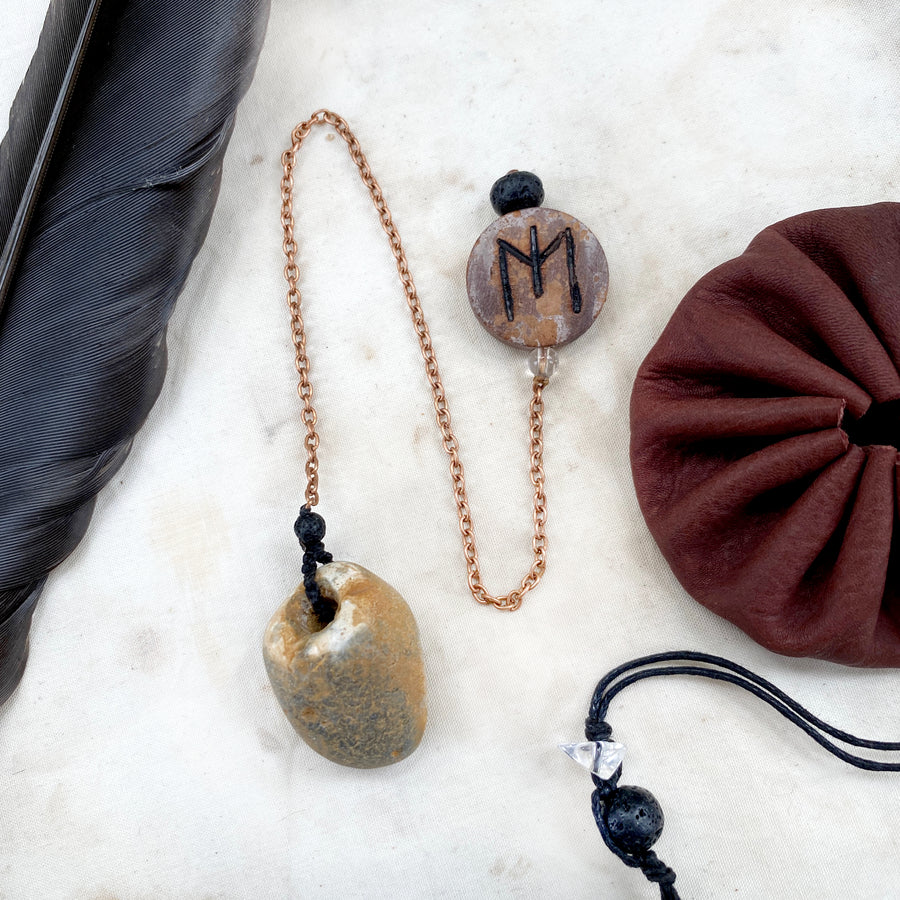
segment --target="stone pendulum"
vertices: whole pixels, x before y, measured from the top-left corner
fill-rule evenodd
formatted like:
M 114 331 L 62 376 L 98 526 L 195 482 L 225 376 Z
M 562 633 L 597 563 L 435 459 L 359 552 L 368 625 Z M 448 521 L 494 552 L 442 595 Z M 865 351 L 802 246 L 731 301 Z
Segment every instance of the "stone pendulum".
M 292 726 L 311 748 L 334 763 L 357 768 L 377 768 L 398 762 L 411 755 L 422 739 L 427 719 L 424 668 L 419 635 L 414 616 L 402 596 L 382 579 L 356 563 L 334 561 L 324 547 L 325 520 L 312 509 L 319 501 L 317 412 L 314 407 L 305 329 L 302 315 L 293 209 L 293 170 L 297 151 L 313 125 L 331 124 L 350 134 L 345 122 L 332 113 L 320 111 L 292 131 L 292 145 L 282 156 L 283 171 L 281 216 L 287 297 L 305 436 L 306 478 L 305 502 L 293 528 L 303 550 L 303 582 L 272 616 L 263 638 L 264 664 L 275 695 Z M 361 173 L 369 169 L 360 151 L 358 163 Z
M 304 568 L 307 578 L 269 620 L 263 644 L 265 666 L 277 700 L 296 731 L 312 749 L 335 763 L 358 768 L 375 768 L 398 762 L 413 753 L 423 735 L 427 720 L 424 669 L 418 630 L 412 612 L 400 594 L 380 578 L 356 563 L 331 561 L 318 568 L 308 565 L 308 557 L 331 557 L 323 552 L 324 522 L 320 516 L 304 508 L 295 528 L 306 550 Z M 309 535 L 310 521 L 316 529 L 313 539 Z
M 482 583 L 463 471 L 430 336 L 401 241 L 378 184 L 347 122 L 332 111 L 320 110 L 293 129 L 290 148 L 283 153 L 281 217 L 287 296 L 305 435 L 307 488 L 295 531 L 304 549 L 303 583 L 272 617 L 264 636 L 264 662 L 277 699 L 294 728 L 315 751 L 339 764 L 361 768 L 381 767 L 406 758 L 421 741 L 426 721 L 424 670 L 417 626 L 408 605 L 392 587 L 358 564 L 334 561 L 324 547 L 325 522 L 312 508 L 318 503 L 318 436 L 300 295 L 293 208 L 294 165 L 297 152 L 314 126 L 330 125 L 343 138 L 375 205 L 390 242 L 422 352 L 442 441 L 448 454 L 465 553 L 469 587 L 476 601 L 508 612 L 519 608 L 525 594 L 539 583 L 546 565 L 546 505 L 543 464 L 543 391 L 556 367 L 556 347 L 573 341 L 591 326 L 605 302 L 608 283 L 607 261 L 598 240 L 582 223 L 565 213 L 540 208 L 544 191 L 539 178 L 528 172 L 514 171 L 495 182 L 490 199 L 500 218 L 483 232 L 472 251 L 467 268 L 468 297 L 479 321 L 499 340 L 531 351 L 532 396 L 529 406 L 531 477 L 533 485 L 533 563 L 518 587 L 503 595 L 490 595 Z

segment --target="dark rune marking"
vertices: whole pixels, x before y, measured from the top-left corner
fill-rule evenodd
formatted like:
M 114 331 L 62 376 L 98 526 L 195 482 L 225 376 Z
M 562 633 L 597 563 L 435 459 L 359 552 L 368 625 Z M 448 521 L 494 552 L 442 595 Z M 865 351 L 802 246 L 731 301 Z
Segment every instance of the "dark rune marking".
M 558 233 L 548 246 L 542 252 L 539 248 L 537 226 L 532 225 L 530 229 L 530 254 L 527 255 L 512 244 L 502 238 L 497 240 L 500 273 L 505 311 L 508 321 L 514 321 L 514 308 L 512 292 L 508 271 L 508 254 L 531 268 L 534 298 L 540 298 L 543 294 L 542 268 L 547 259 L 557 250 L 565 237 L 569 289 L 573 313 L 581 313 L 582 297 L 577 279 L 575 255 L 575 244 L 571 229 L 567 227 Z

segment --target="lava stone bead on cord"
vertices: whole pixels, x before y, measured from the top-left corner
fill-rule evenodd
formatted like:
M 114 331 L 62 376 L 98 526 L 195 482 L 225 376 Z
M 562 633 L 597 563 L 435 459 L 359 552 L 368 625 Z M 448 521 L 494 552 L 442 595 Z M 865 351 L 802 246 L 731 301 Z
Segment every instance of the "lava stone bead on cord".
M 622 771 L 621 766 L 608 780 L 592 774 L 595 789 L 591 798 L 593 815 L 605 844 L 627 866 L 640 869 L 649 881 L 659 886 L 661 900 L 680 900 L 674 884 L 677 875 L 651 849 L 662 833 L 664 821 L 662 810 L 658 802 L 649 791 L 639 787 L 617 785 Z M 593 709 L 585 722 L 585 735 L 588 741 L 609 741 L 612 736 L 612 729 L 608 722 L 596 716 Z
M 656 842 L 662 833 L 664 821 L 663 813 L 659 804 L 650 792 L 642 788 L 633 786 L 623 786 L 617 788 L 607 803 L 606 820 L 610 835 L 619 847 L 631 854 L 640 853 L 650 849 Z
M 514 211 L 541 206 L 544 198 L 544 191 L 541 179 L 532 172 L 513 170 L 496 181 L 490 190 L 490 201 L 497 214 L 501 216 Z
M 314 614 L 325 624 L 333 617 L 333 608 L 321 597 L 315 577 L 317 564 L 326 564 L 333 561 L 332 553 L 325 551 L 323 540 L 326 530 L 324 518 L 311 510 L 308 506 L 303 506 L 294 524 L 294 532 L 304 550 L 302 569 L 305 590 Z
M 309 507 L 303 507 L 300 512 L 294 524 L 294 531 L 299 541 L 305 548 L 323 541 L 326 531 L 325 519 L 320 515 L 311 511 Z
M 659 885 L 661 900 L 680 900 L 674 884 L 677 875 L 650 849 L 661 834 L 663 821 L 662 809 L 650 792 L 638 787 L 617 785 L 621 769 L 611 779 L 604 781 L 594 776 L 596 788 L 591 797 L 594 818 L 605 844 L 627 866 L 640 869 L 649 882 Z

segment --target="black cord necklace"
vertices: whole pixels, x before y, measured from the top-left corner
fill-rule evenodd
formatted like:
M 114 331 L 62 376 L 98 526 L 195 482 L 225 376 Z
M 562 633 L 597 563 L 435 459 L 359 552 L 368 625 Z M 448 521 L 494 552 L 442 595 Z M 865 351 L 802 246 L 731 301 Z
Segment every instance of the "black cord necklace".
M 676 675 L 696 676 L 731 683 L 757 696 L 806 733 L 831 754 L 856 768 L 882 772 L 900 772 L 900 762 L 886 763 L 857 756 L 835 744 L 832 739 L 851 746 L 881 751 L 900 751 L 900 743 L 862 739 L 834 727 L 815 716 L 770 682 L 738 664 L 717 656 L 692 651 L 673 651 L 635 659 L 610 671 L 596 686 L 585 725 L 586 743 L 560 745 L 566 753 L 590 771 L 595 787 L 592 797 L 592 812 L 605 844 L 627 866 L 641 869 L 648 880 L 659 885 L 661 900 L 680 900 L 674 885 L 676 874 L 651 849 L 661 834 L 664 820 L 661 808 L 651 793 L 640 787 L 619 786 L 624 747 L 611 741 L 612 729 L 605 718 L 611 701 L 628 686 L 648 678 Z

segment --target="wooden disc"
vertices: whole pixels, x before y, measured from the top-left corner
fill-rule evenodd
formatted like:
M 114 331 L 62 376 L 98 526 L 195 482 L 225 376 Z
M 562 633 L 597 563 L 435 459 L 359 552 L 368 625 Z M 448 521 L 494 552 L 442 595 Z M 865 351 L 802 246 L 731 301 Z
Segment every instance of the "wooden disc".
M 513 212 L 499 218 L 482 233 L 472 250 L 467 267 L 467 290 L 472 309 L 480 322 L 493 336 L 510 345 L 526 348 L 559 346 L 573 341 L 587 330 L 596 318 L 605 302 L 608 286 L 608 266 L 604 252 L 598 240 L 584 224 L 563 212 L 541 207 L 536 207 Z

